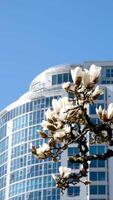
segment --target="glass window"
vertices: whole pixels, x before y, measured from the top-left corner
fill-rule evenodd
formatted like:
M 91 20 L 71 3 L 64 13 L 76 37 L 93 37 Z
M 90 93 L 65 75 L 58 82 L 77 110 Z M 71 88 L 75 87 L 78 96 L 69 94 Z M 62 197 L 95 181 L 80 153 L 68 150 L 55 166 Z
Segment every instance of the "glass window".
M 105 194 L 106 193 L 105 189 L 106 191 L 105 185 L 99 185 L 98 188 L 98 194 Z
M 68 162 L 68 167 L 72 169 L 79 169 L 80 165 L 80 163 L 71 163 L 69 160 Z
M 97 172 L 90 172 L 90 180 L 92 181 L 96 181 L 97 179 Z
M 105 146 L 103 145 L 99 146 L 98 147 L 98 153 L 101 154 L 105 152 Z
M 98 172 L 98 180 L 100 181 L 104 181 L 105 179 L 105 172 Z
M 97 146 L 93 145 L 91 146 L 90 147 L 90 154 L 96 154 L 97 152 Z
M 105 179 L 105 172 L 90 172 L 90 180 L 93 181 L 98 181 L 96 180 L 100 181 L 104 181 Z
M 57 83 L 57 75 L 52 75 L 52 85 L 58 84 Z
M 111 77 L 113 77 L 113 69 L 111 69 Z
M 96 106 L 97 105 L 93 104 L 89 106 L 89 110 L 90 114 L 96 114 Z
M 79 152 L 79 148 L 77 147 L 69 147 L 68 150 L 68 156 L 72 156 L 72 155 L 80 153 Z
M 97 194 L 97 186 L 95 185 L 91 185 L 90 188 L 90 194 Z
M 106 84 L 106 80 L 102 80 L 102 84 Z
M 80 187 L 78 186 L 74 187 L 69 187 L 67 191 L 69 197 L 70 196 L 79 196 L 80 194 Z
M 58 74 L 58 84 L 61 84 L 63 82 L 62 79 L 62 74 Z
M 68 73 L 64 73 L 63 76 L 63 82 L 68 82 Z
M 105 167 L 105 160 L 98 160 L 98 167 L 100 168 L 103 167 L 101 168 Z
M 96 160 L 92 160 L 90 164 L 90 167 L 94 168 L 97 167 L 97 161 Z
M 110 76 L 110 69 L 106 69 L 106 77 L 109 78 Z
M 98 99 L 99 100 L 104 100 L 104 94 L 103 94 L 99 96 Z

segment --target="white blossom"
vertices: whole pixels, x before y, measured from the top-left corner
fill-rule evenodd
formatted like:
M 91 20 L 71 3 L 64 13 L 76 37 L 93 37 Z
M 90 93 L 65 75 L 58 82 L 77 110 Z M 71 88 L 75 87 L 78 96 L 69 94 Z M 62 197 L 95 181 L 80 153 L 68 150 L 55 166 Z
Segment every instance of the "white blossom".
M 112 119 L 113 117 L 113 103 L 110 103 L 107 110 L 108 114 L 108 119 Z
M 33 145 L 34 144 L 30 143 L 30 149 L 32 150 Z
M 67 177 L 71 174 L 71 168 L 67 168 L 67 167 L 60 166 L 59 169 L 60 174 L 61 176 L 66 178 Z
M 43 120 L 41 124 L 41 125 L 43 128 L 43 130 L 47 130 L 48 128 L 46 127 L 51 126 L 51 125 L 52 124 L 47 121 Z
M 76 67 L 76 68 L 71 70 L 71 74 L 73 82 L 76 84 L 79 78 L 81 78 L 81 80 L 83 76 L 83 72 L 81 68 L 80 67 Z
M 54 175 L 56 174 L 52 174 L 52 178 L 56 181 L 57 180 L 57 176 Z
M 66 126 L 65 124 L 63 129 L 66 133 L 70 133 L 71 132 L 71 128 L 67 123 Z
M 96 111 L 97 115 L 101 116 L 102 114 L 102 106 L 100 104 L 99 108 L 96 108 Z
M 92 97 L 95 97 L 100 95 L 103 94 L 103 89 L 102 89 L 98 86 L 96 86 L 96 87 L 93 93 L 92 92 Z
M 71 83 L 69 82 L 65 82 L 62 84 L 62 88 L 66 90 L 66 91 L 70 91 L 69 90 L 71 86 Z
M 84 69 L 82 81 L 84 86 L 87 87 L 90 83 L 90 75 L 89 70 L 85 69 Z M 83 89 L 84 89 L 84 88 L 83 87 Z
M 50 154 L 50 146 L 46 143 L 43 144 L 43 145 L 36 149 L 36 157 L 40 159 L 43 159 L 49 156 Z
M 49 109 L 48 109 L 45 114 L 47 120 L 50 119 L 52 120 L 53 116 L 53 111 L 52 111 Z
M 101 70 L 101 67 L 97 66 L 93 64 L 90 66 L 89 73 L 90 71 L 90 82 L 92 82 L 98 78 L 99 78 Z
M 86 88 L 97 79 L 99 78 L 101 70 L 101 67 L 97 66 L 93 64 L 92 66 L 91 64 L 89 71 L 88 69 L 84 69 L 84 71 L 81 69 L 83 68 L 77 67 L 76 68 L 71 70 L 71 73 L 74 84 L 77 84 L 77 80 L 78 82 L 82 82 L 83 86 L 82 86 L 84 90 L 84 86 Z
M 42 152 L 49 151 L 50 150 L 50 146 L 46 143 L 42 143 L 44 144 L 41 146 L 40 145 L 40 150 L 44 151 Z
M 106 122 L 106 121 L 111 120 L 113 119 L 113 103 L 110 103 L 107 110 L 101 108 L 103 107 L 99 106 L 99 109 L 96 108 L 96 112 L 100 119 Z
M 55 131 L 54 136 L 53 136 L 55 141 L 60 142 L 61 140 L 61 143 L 66 134 L 64 130 L 62 129 Z

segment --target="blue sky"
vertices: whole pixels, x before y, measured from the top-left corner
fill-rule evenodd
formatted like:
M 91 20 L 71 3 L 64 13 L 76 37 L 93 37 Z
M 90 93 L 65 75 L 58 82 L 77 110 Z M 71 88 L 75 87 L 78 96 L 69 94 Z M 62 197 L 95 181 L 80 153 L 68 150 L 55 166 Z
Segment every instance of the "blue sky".
M 93 0 L 95 1 L 87 0 L 5 0 L 0 2 L 0 110 L 15 100 L 25 92 L 27 91 L 30 83 L 34 77 L 47 68 L 57 64 L 78 63 L 90 60 L 113 60 L 113 0 Z

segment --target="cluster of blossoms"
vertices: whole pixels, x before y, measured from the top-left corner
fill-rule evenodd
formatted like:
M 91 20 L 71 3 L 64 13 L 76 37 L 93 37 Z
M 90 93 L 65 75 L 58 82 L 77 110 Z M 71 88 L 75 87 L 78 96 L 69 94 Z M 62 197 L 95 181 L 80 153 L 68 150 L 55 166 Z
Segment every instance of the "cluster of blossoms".
M 113 103 L 110 103 L 107 110 L 101 108 L 103 107 L 99 106 L 99 108 L 96 108 L 96 112 L 98 116 L 100 119 L 101 120 L 104 122 L 111 122 L 109 121 L 113 122 Z
M 62 88 L 67 92 L 67 96 L 57 99 L 59 100 L 53 99 L 52 104 L 52 109 L 48 109 L 45 115 L 45 119 L 42 123 L 42 130 L 39 130 L 38 132 L 42 138 L 47 138 L 48 142 L 37 148 L 31 144 L 31 148 L 32 152 L 36 157 L 38 159 L 45 159 L 52 156 L 53 161 L 57 161 L 60 154 L 72 144 L 76 144 L 79 149 L 79 153 L 69 158 L 70 162 L 80 163 L 82 167 L 81 168 L 78 173 L 72 172 L 70 168 L 62 167 L 62 165 L 59 169 L 59 175 L 52 175 L 56 182 L 56 186 L 60 188 L 62 192 L 68 187 L 72 184 L 77 184 L 75 183 L 81 182 L 85 184 L 89 184 L 91 182 L 83 177 L 87 177 L 89 165 L 89 161 L 96 159 L 107 159 L 107 157 L 113 156 L 113 152 L 109 151 L 102 157 L 99 155 L 89 155 L 89 149 L 88 142 L 91 142 L 93 144 L 106 142 L 110 145 L 113 145 L 112 136 L 113 111 L 113 103 L 109 105 L 107 110 L 101 108 L 103 107 L 96 108 L 96 112 L 100 120 L 100 124 L 93 124 L 88 114 L 87 108 L 89 104 L 93 104 L 95 100 L 97 100 L 99 96 L 103 94 L 103 89 L 96 85 L 98 82 L 101 70 L 101 67 L 96 66 L 91 64 L 90 70 L 86 69 L 82 70 L 81 66 L 71 70 L 72 80 L 73 78 L 73 83 L 67 82 L 68 83 L 63 83 Z M 90 132 L 91 141 L 88 141 L 87 136 Z M 69 93 L 73 93 L 73 98 L 69 98 Z

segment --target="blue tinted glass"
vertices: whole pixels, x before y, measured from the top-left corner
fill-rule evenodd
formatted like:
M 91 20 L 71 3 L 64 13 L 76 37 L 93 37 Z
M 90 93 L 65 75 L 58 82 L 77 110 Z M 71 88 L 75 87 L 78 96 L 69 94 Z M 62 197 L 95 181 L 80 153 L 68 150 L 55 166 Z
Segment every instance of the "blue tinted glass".
M 97 180 L 97 172 L 90 172 L 90 180 L 95 181 Z
M 98 180 L 102 181 L 105 180 L 105 172 L 98 172 Z
M 106 80 L 102 80 L 102 84 L 106 84 Z
M 79 148 L 77 147 L 69 147 L 68 150 L 68 156 L 72 156 L 72 155 L 80 153 L 79 152 Z
M 103 94 L 99 96 L 98 99 L 99 100 L 104 100 L 104 94 Z
M 97 146 L 93 145 L 91 146 L 90 147 L 90 154 L 96 154 L 97 152 Z
M 97 194 L 97 186 L 93 185 L 91 185 L 90 188 L 90 194 Z
M 98 147 L 98 153 L 100 154 L 105 152 L 105 146 L 103 145 L 99 146 Z
M 80 165 L 79 163 L 72 163 L 68 161 L 68 167 L 74 169 L 79 169 Z
M 89 106 L 89 110 L 90 114 L 96 114 L 96 106 L 97 105 L 93 104 Z
M 79 196 L 80 194 L 80 187 L 78 186 L 74 187 L 69 187 L 67 191 L 69 197 L 70 196 Z
M 105 194 L 106 193 L 105 188 L 106 190 L 105 185 L 99 185 L 98 188 L 98 193 L 101 194 Z
M 64 73 L 63 76 L 63 82 L 68 82 L 68 73 Z
M 90 167 L 94 168 L 97 167 L 97 161 L 96 160 L 92 160 L 90 164 Z
M 57 75 L 52 75 L 52 85 L 58 84 L 57 83 Z
M 58 84 L 61 84 L 62 82 L 62 74 L 58 74 Z
M 105 160 L 98 160 L 98 167 L 105 167 Z

